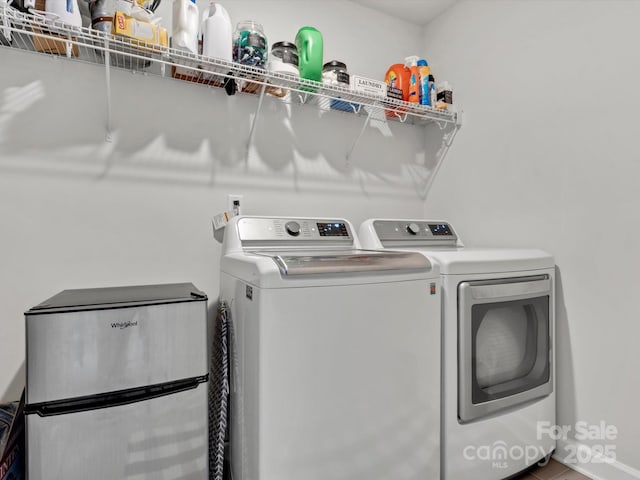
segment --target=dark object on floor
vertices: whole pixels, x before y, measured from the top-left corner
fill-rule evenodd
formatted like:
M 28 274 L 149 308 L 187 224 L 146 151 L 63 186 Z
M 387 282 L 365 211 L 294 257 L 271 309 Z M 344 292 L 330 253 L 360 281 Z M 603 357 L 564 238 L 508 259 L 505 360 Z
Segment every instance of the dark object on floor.
M 8 439 L 9 434 L 11 426 L 17 410 L 19 402 L 14 402 L 7 404 L 0 404 L 0 452 L 3 452 L 5 444 Z
M 25 461 L 24 408 L 24 390 L 20 402 L 7 405 L 0 406 L 0 480 L 25 480 Z M 5 428 L 8 422 L 10 426 L 8 429 Z

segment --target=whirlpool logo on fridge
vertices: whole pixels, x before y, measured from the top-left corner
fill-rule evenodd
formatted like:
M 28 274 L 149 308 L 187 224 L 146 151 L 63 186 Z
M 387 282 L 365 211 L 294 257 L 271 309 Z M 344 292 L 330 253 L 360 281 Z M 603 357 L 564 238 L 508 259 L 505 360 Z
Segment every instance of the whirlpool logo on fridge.
M 111 323 L 111 328 L 114 329 L 121 329 L 119 330 L 126 329 L 132 327 L 136 327 L 138 326 L 138 322 L 136 319 L 135 321 L 117 322 L 115 322 Z

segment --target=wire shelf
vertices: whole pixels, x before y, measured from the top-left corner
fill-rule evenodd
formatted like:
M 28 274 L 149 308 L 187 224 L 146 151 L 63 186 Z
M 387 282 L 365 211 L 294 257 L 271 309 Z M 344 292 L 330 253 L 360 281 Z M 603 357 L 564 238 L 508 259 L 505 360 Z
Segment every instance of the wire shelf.
M 388 98 L 382 99 L 376 96 L 352 91 L 347 87 L 325 84 L 235 63 L 182 51 L 84 27 L 72 27 L 52 18 L 46 14 L 35 13 L 27 14 L 5 4 L 4 0 L 0 0 L 0 46 L 61 56 L 72 60 L 167 77 L 172 77 L 211 87 L 219 87 L 244 93 L 277 97 L 286 103 L 305 104 L 323 110 L 336 110 L 362 116 L 414 124 L 434 122 L 441 124 L 459 123 L 457 112 L 433 108 Z

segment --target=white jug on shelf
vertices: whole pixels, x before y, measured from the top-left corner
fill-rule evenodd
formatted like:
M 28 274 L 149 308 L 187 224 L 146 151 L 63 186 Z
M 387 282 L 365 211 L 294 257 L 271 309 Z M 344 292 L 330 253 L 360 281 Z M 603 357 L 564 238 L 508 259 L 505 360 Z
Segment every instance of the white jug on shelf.
M 172 33 L 172 38 L 171 47 L 184 50 L 194 54 L 198 54 L 198 31 L 199 17 L 198 8 L 194 0 L 173 0 Z
M 202 38 L 202 56 L 221 59 L 232 62 L 232 26 L 230 17 L 228 13 L 221 4 L 211 1 L 207 7 L 203 10 L 201 26 Z
M 61 22 L 69 26 L 76 27 L 82 27 L 82 19 L 77 0 L 46 0 L 44 12 L 36 10 L 35 0 L 24 0 L 24 7 L 28 9 L 33 13 L 37 15 L 39 14 L 44 16 L 48 19 Z

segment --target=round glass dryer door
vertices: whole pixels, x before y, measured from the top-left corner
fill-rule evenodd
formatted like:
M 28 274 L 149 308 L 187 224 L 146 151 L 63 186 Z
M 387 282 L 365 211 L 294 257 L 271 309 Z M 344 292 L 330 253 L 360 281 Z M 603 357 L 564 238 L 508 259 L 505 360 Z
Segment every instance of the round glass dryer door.
M 548 275 L 496 281 L 462 282 L 458 288 L 459 301 L 458 348 L 458 383 L 459 387 L 458 416 L 463 424 L 498 411 L 549 394 L 552 390 L 550 328 L 551 320 L 550 307 L 551 281 Z

